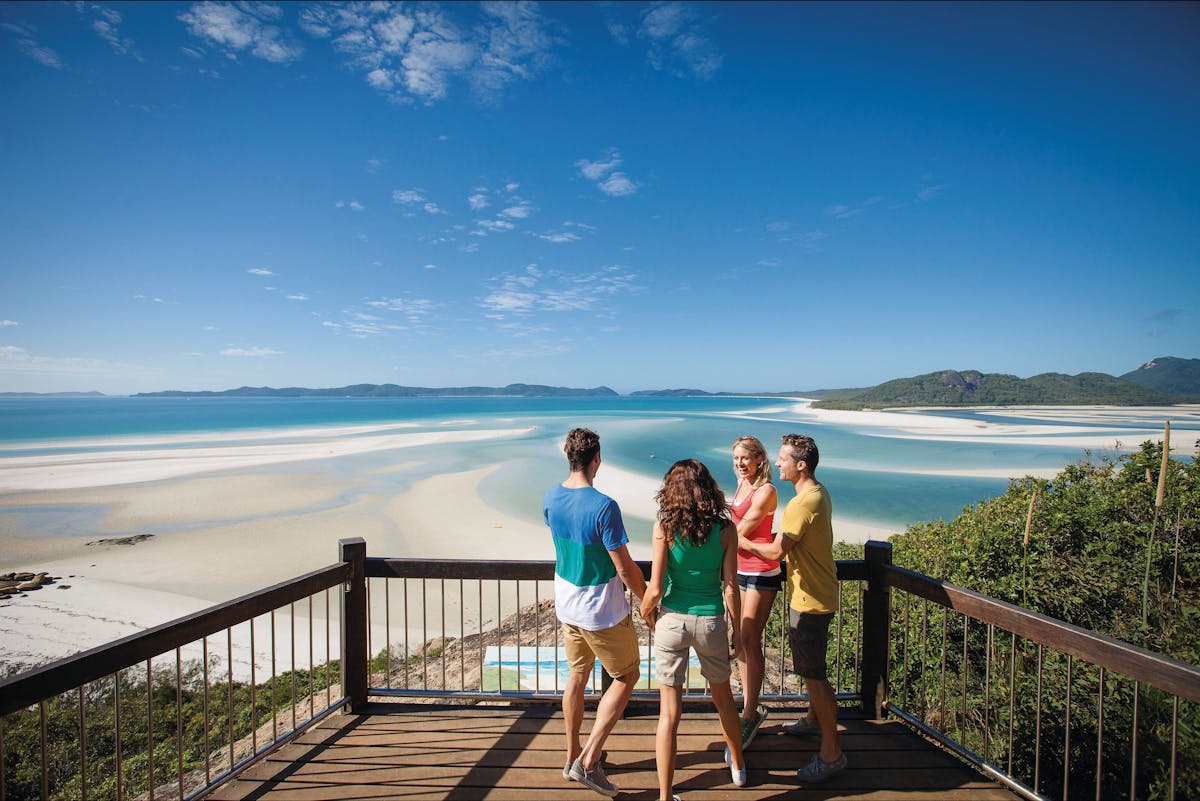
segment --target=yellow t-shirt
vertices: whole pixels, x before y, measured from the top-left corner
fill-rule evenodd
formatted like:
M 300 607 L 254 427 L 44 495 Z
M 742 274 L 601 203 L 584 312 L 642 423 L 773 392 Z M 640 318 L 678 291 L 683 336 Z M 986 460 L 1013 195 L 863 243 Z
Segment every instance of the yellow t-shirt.
M 791 607 L 798 612 L 833 613 L 837 610 L 838 585 L 832 551 L 831 499 L 823 485 L 818 483 L 801 492 L 786 505 L 780 529 L 781 533 L 795 541 L 787 558 L 787 573 L 791 594 Z

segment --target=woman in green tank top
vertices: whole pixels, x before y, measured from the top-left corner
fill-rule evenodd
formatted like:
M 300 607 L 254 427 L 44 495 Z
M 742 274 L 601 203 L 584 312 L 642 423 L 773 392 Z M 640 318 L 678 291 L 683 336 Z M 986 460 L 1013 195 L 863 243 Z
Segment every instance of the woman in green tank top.
M 723 493 L 704 464 L 690 458 L 674 463 L 666 474 L 656 498 L 659 508 L 654 526 L 652 573 L 641 605 L 641 614 L 654 633 L 656 669 L 660 692 L 660 715 L 656 735 L 656 759 L 661 801 L 679 798 L 672 793 L 678 730 L 691 648 L 696 651 L 703 677 L 708 680 L 727 746 L 725 760 L 737 787 L 746 783 L 746 767 L 742 750 L 740 720 L 730 687 L 731 663 L 740 653 L 740 599 L 736 582 L 737 536 Z

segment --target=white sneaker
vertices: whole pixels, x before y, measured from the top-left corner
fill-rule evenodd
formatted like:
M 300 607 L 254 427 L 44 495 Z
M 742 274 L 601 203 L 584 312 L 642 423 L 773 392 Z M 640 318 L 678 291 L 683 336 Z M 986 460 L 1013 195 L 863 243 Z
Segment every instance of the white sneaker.
M 745 764 L 745 758 L 743 753 L 744 764 L 742 769 L 733 768 L 731 752 L 728 746 L 726 746 L 724 756 L 726 763 L 729 767 L 732 781 L 736 787 L 743 787 L 747 782 L 747 768 Z

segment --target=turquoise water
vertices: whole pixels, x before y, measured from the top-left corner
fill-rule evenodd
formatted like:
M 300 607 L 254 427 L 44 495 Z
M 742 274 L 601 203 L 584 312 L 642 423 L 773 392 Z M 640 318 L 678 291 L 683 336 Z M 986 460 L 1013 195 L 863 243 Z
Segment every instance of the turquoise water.
M 1030 470 L 1055 471 L 1084 457 L 1084 447 L 1059 440 L 1073 433 L 1098 432 L 1129 447 L 1161 436 L 1161 423 L 1118 415 L 1102 424 L 1079 421 L 1067 432 L 1046 427 L 1035 444 L 1001 439 L 958 441 L 896 437 L 894 429 L 815 420 L 797 410 L 796 401 L 776 398 L 433 398 L 407 399 L 329 398 L 105 398 L 0 398 L 0 467 L 6 458 L 51 453 L 165 446 L 182 448 L 212 445 L 199 435 L 226 434 L 245 444 L 268 432 L 290 434 L 317 427 L 400 424 L 412 431 L 529 428 L 520 436 L 462 444 L 437 444 L 328 460 L 333 471 L 366 474 L 399 461 L 421 461 L 420 475 L 388 476 L 386 489 L 393 492 L 426 475 L 502 464 L 480 487 L 486 501 L 517 517 L 539 519 L 543 490 L 562 478 L 566 468 L 557 444 L 571 426 L 588 426 L 602 435 L 605 462 L 656 480 L 674 460 L 691 456 L 705 461 L 726 490 L 735 486 L 728 448 L 736 437 L 753 433 L 774 453 L 781 435 L 795 431 L 813 436 L 822 451 L 818 474 L 834 496 L 836 515 L 899 529 L 914 521 L 954 517 L 967 505 L 1004 492 L 1009 479 L 971 475 L 982 470 L 1020 477 Z M 1007 424 L 1049 425 L 1038 421 L 966 411 L 938 411 L 937 415 Z M 781 487 L 781 500 L 790 498 L 790 487 Z

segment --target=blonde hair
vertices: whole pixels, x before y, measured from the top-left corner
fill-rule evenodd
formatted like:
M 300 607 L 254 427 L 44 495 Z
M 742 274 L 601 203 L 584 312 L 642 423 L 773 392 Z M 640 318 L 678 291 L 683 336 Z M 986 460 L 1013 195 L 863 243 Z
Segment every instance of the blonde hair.
M 759 439 L 753 436 L 742 436 L 735 440 L 730 450 L 741 447 L 748 451 L 752 456 L 760 460 L 758 468 L 751 481 L 751 485 L 756 487 L 772 481 L 772 475 L 771 466 L 765 448 Z

